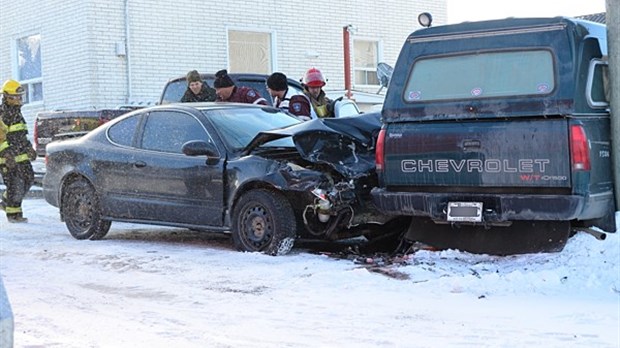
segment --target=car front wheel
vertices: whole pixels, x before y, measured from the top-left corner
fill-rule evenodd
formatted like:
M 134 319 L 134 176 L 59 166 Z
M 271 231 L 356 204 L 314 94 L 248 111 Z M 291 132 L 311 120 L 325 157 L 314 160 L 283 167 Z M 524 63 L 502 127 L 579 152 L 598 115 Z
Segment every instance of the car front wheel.
M 234 244 L 238 250 L 252 252 L 259 251 L 271 255 L 284 255 L 292 249 L 296 235 L 296 221 L 291 206 L 284 196 L 276 192 L 261 189 L 250 191 L 242 196 L 235 206 L 233 214 L 233 228 L 232 235 Z
M 80 240 L 85 239 L 97 240 L 102 238 L 106 235 L 110 228 L 112 222 L 103 220 L 100 218 L 100 208 L 98 198 L 94 189 L 89 183 L 83 180 L 78 180 L 69 184 L 64 191 L 61 209 L 65 223 L 71 235 L 75 238 Z

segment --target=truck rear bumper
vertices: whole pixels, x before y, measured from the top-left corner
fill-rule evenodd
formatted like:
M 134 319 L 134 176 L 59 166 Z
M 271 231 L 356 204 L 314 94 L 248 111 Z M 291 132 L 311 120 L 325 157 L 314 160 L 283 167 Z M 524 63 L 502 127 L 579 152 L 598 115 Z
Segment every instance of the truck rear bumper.
M 381 188 L 374 188 L 371 193 L 373 202 L 378 209 L 384 213 L 394 215 L 425 216 L 437 221 L 447 221 L 447 208 L 448 202 L 483 202 L 483 212 L 482 216 L 483 222 L 489 223 L 516 220 L 548 220 L 563 221 L 577 219 L 585 203 L 584 197 L 569 195 L 539 195 L 517 194 L 495 194 L 449 193 L 409 192 L 391 192 Z

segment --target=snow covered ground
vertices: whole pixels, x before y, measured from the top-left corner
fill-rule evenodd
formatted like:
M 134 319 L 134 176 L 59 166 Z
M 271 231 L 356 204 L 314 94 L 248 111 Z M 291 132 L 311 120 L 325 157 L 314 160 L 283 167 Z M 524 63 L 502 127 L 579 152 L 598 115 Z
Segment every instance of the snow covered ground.
M 0 272 L 10 299 L 15 321 L 14 347 L 386 347 L 620 347 L 620 237 L 611 233 L 604 242 L 584 233 L 575 235 L 561 253 L 502 257 L 470 254 L 457 251 L 418 251 L 404 265 L 393 268 L 408 279 L 394 279 L 352 262 L 309 253 L 297 247 L 290 255 L 279 257 L 234 251 L 230 240 L 225 236 L 178 229 L 114 223 L 106 239 L 99 241 L 80 241 L 73 239 L 59 220 L 57 210 L 40 199 L 28 199 L 24 205 L 29 224 L 7 224 L 4 214 L 0 214 Z

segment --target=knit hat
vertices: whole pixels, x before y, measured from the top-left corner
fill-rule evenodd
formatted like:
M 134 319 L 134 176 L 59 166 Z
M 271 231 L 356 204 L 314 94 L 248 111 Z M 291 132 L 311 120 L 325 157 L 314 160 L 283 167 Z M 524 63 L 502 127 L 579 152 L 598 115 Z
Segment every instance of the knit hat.
M 230 87 L 235 85 L 233 81 L 228 74 L 227 70 L 224 70 L 226 69 L 218 71 L 215 75 L 215 79 L 213 84 L 215 88 L 219 88 Z
M 195 82 L 201 82 L 202 80 L 200 75 L 197 70 L 191 70 L 193 71 L 189 71 L 186 76 L 186 79 L 188 83 Z
M 271 74 L 267 80 L 267 87 L 272 90 L 277 91 L 283 91 L 287 89 L 288 87 L 287 78 L 285 74 L 278 72 L 274 72 L 276 73 Z

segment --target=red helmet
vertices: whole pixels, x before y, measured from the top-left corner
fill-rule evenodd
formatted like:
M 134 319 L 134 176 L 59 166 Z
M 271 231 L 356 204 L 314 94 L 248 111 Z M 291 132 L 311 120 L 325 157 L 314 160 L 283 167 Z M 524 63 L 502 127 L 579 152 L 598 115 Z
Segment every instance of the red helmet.
M 304 77 L 304 84 L 310 87 L 323 87 L 326 83 L 321 71 L 315 68 L 310 68 L 306 73 Z

